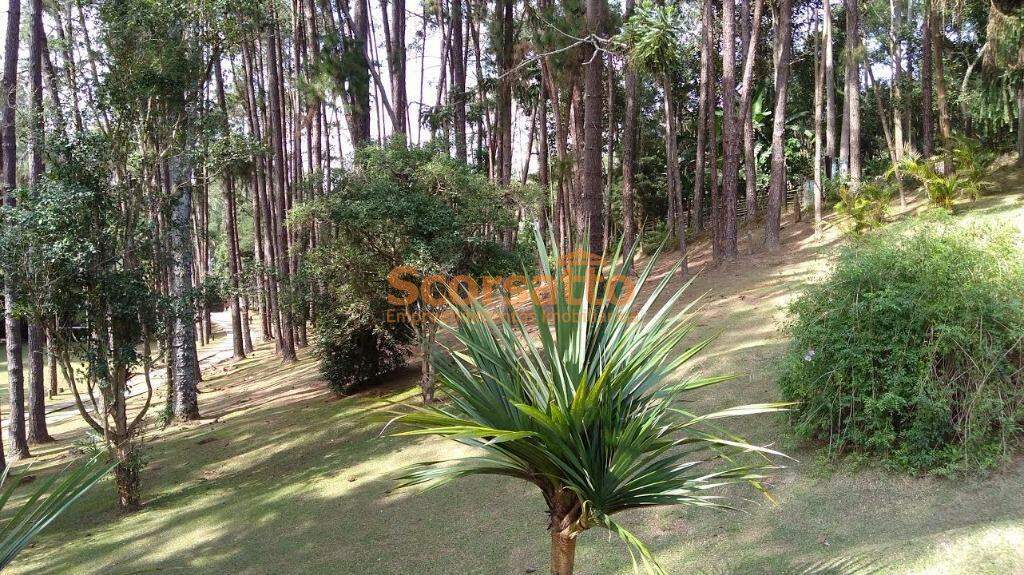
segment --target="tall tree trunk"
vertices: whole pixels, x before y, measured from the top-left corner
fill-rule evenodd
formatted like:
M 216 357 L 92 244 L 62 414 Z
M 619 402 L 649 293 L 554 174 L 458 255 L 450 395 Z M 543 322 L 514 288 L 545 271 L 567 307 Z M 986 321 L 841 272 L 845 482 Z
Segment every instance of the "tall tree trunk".
M 703 214 L 705 171 L 707 162 L 707 148 L 709 116 L 713 118 L 713 102 L 710 96 L 712 92 L 711 85 L 715 80 L 711 71 L 712 63 L 712 50 L 713 34 L 712 30 L 713 12 L 712 0 L 702 0 L 702 36 L 700 58 L 699 94 L 694 186 L 694 201 L 692 211 L 692 224 L 695 232 L 700 233 L 703 229 Z M 712 153 L 710 163 L 714 163 L 714 153 Z M 711 131 L 715 128 L 711 119 Z
M 258 266 L 255 272 L 256 291 L 260 309 L 262 338 L 265 342 L 273 339 L 272 325 L 276 316 L 272 311 L 274 307 L 273 300 L 274 283 L 264 271 L 272 266 L 271 250 L 268 248 L 272 234 L 265 234 L 264 230 L 267 225 L 266 200 L 264 189 L 266 180 L 265 156 L 257 159 L 250 181 L 253 209 L 254 260 Z M 244 74 L 234 74 L 237 82 L 244 84 L 239 90 L 244 96 L 242 101 L 245 109 L 250 133 L 258 142 L 265 143 L 260 126 L 254 85 L 255 71 L 250 45 L 246 42 L 242 47 L 242 59 Z
M 842 176 L 849 178 L 849 162 L 850 150 L 849 127 L 849 108 L 850 102 L 845 93 L 846 78 L 844 69 L 844 94 L 841 111 L 841 122 L 839 142 L 838 169 L 838 173 Z
M 777 250 L 780 245 L 781 212 L 786 190 L 786 173 L 784 140 L 785 130 L 785 120 L 790 70 L 790 56 L 792 40 L 791 22 L 792 14 L 792 0 L 781 0 L 778 13 L 779 17 L 775 32 L 776 48 L 778 55 L 775 81 L 776 95 L 773 117 L 773 124 L 771 150 L 771 180 L 765 218 L 765 245 L 771 251 Z
M 831 0 L 823 0 L 824 15 L 823 32 L 823 47 L 825 94 L 825 147 L 824 166 L 826 177 L 831 178 L 835 169 L 837 148 L 835 123 L 836 117 L 834 52 L 833 47 L 833 18 L 831 8 Z
M 245 358 L 245 349 L 242 331 L 242 320 L 239 299 L 239 276 L 236 232 L 236 202 L 233 176 L 227 174 L 223 176 L 222 189 L 225 199 L 224 234 L 228 247 L 228 258 L 229 284 L 230 292 L 227 296 L 230 310 L 232 330 L 233 356 L 236 360 Z M 217 98 L 218 104 L 224 118 L 223 125 L 225 136 L 230 135 L 230 131 L 220 58 L 217 56 L 214 61 Z
M 42 17 L 43 8 L 41 0 L 31 0 L 29 59 L 29 68 L 31 99 L 30 130 L 29 140 L 31 159 L 29 184 L 33 189 L 38 186 L 43 175 L 43 149 L 44 129 L 42 75 L 44 35 Z M 43 326 L 37 321 L 30 321 L 28 329 L 28 344 L 30 359 L 30 373 L 28 389 L 28 442 L 36 444 L 54 441 L 48 434 L 45 417 L 45 382 L 44 355 L 45 339 Z
M 760 30 L 761 18 L 764 0 L 755 0 L 752 29 L 749 23 L 751 16 L 749 2 L 744 0 L 741 21 L 743 25 L 741 45 L 744 49 L 742 84 L 739 107 L 740 119 L 743 123 L 743 143 L 745 178 L 746 219 L 752 224 L 756 209 L 756 185 L 753 125 L 752 121 L 753 73 Z M 750 250 L 754 250 L 753 226 L 748 224 L 747 231 Z
M 7 366 L 10 409 L 8 431 L 10 458 L 16 460 L 29 456 L 25 426 L 24 387 L 22 356 L 21 321 L 13 314 L 17 299 L 17 292 L 12 280 L 17 270 L 7 268 L 4 275 L 8 278 L 4 285 Z M 2 127 L 3 167 L 3 189 L 4 201 L 7 206 L 14 206 L 14 191 L 17 186 L 16 170 L 17 162 L 15 117 L 17 72 L 21 0 L 9 0 L 8 7 L 3 78 Z M 0 464 L 5 462 L 0 452 Z
M 54 126 L 54 132 L 62 136 L 66 134 L 66 128 L 67 122 L 64 116 L 64 109 L 60 93 L 60 82 L 57 71 L 52 61 L 45 32 L 42 32 L 40 41 L 41 47 L 41 64 L 46 73 L 45 82 L 48 93 L 51 99 L 52 105 L 54 111 L 52 115 Z
M 938 10 L 937 0 L 932 0 L 929 4 L 930 14 L 929 18 L 933 64 L 932 65 L 934 88 L 935 104 L 938 111 L 939 129 L 943 145 L 948 151 L 951 137 L 951 129 L 944 72 L 943 53 L 945 37 L 943 30 L 942 17 Z M 944 162 L 944 170 L 947 174 L 951 169 L 951 161 L 948 157 Z
M 285 145 L 285 156 L 288 160 L 291 169 L 287 174 L 287 209 L 304 200 L 305 188 L 303 181 L 307 174 L 304 170 L 303 158 L 304 154 L 303 143 L 304 114 L 309 105 L 307 95 L 295 88 L 301 81 L 305 64 L 304 36 L 301 16 L 304 10 L 304 0 L 293 0 L 291 56 L 290 62 L 282 57 L 282 62 L 285 66 L 285 73 L 280 76 L 283 110 L 291 119 L 290 135 L 291 139 L 291 146 Z M 294 344 L 297 348 L 306 347 L 306 294 L 304 290 L 292 288 L 292 295 L 294 303 L 291 307 L 293 320 L 293 332 Z M 288 262 L 293 276 L 298 273 L 303 251 L 306 246 L 306 231 L 301 223 L 287 226 L 290 249 Z M 286 87 L 285 77 L 291 77 L 291 84 Z M 283 42 L 283 38 L 279 36 L 279 41 Z M 283 48 L 279 54 L 285 54 Z
M 636 176 L 638 107 L 637 96 L 637 73 L 631 63 L 627 62 L 624 66 L 624 101 L 621 163 L 622 169 L 621 196 L 621 206 L 623 222 L 623 245 L 624 253 L 628 254 L 633 248 L 637 233 L 635 219 L 635 194 Z M 635 0 L 626 0 L 624 17 L 627 21 L 633 14 L 635 7 Z
M 851 189 L 856 191 L 859 187 L 861 176 L 860 119 L 860 111 L 859 92 L 860 82 L 859 67 L 860 57 L 859 6 L 858 0 L 844 0 L 846 8 L 846 80 L 844 97 L 847 102 L 848 124 L 849 172 Z
M 523 162 L 523 166 L 520 176 L 520 184 L 525 185 L 529 178 L 530 168 L 532 161 L 533 150 L 534 142 L 536 138 L 538 129 L 538 119 L 540 104 L 538 99 L 538 103 L 534 105 L 533 109 L 530 115 L 527 145 Z
M 615 146 L 618 136 L 617 132 L 618 124 L 616 117 L 614 66 L 609 64 L 606 76 L 607 80 L 605 89 L 606 95 L 606 108 L 608 112 L 607 165 L 605 176 L 605 185 L 603 195 L 604 204 L 602 209 L 603 217 L 603 252 L 608 253 L 609 245 L 612 240 L 614 227 L 611 216 L 612 212 L 611 201 L 613 191 Z
M 892 76 L 890 93 L 893 111 L 893 125 L 894 165 L 898 166 L 905 156 L 906 142 L 904 131 L 904 125 L 907 119 L 907 108 L 903 102 L 902 89 L 902 78 L 903 74 L 902 65 L 903 52 L 900 31 L 902 24 L 902 3 L 898 0 L 890 0 L 890 37 L 891 71 Z M 905 187 L 901 175 L 897 172 L 896 177 L 902 206 L 906 206 L 906 198 Z M 870 66 L 866 66 L 869 71 Z
M 389 68 L 391 79 L 391 91 L 394 102 L 394 112 L 393 133 L 405 137 L 408 127 L 408 105 L 406 85 L 406 44 L 405 40 L 406 26 L 405 0 L 392 0 L 392 19 L 390 27 L 391 36 L 388 53 L 389 57 Z
M 891 63 L 891 95 L 893 111 L 893 132 L 895 152 L 898 161 L 903 159 L 905 147 L 905 140 L 903 129 L 907 110 L 902 97 L 902 60 L 903 56 L 902 41 L 899 31 L 902 25 L 902 3 L 898 0 L 890 0 L 890 41 Z
M 274 190 L 277 202 L 274 226 L 276 232 L 277 250 L 278 291 L 290 289 L 289 241 L 286 220 L 287 209 L 286 194 L 286 160 L 284 145 L 282 99 L 280 94 L 281 84 L 281 73 L 276 36 L 276 27 L 272 25 L 268 29 L 268 63 L 270 92 L 269 96 L 270 104 L 269 131 L 271 140 Z M 293 333 L 292 309 L 285 296 L 278 301 L 280 324 L 278 343 L 282 358 L 286 362 L 296 361 Z
M 715 60 L 712 56 L 708 62 L 709 70 L 708 97 L 708 137 L 707 160 L 709 167 L 708 176 L 710 180 L 710 203 L 712 246 L 712 253 L 714 261 L 720 261 L 723 249 L 723 230 L 719 165 L 718 128 L 713 106 L 717 100 L 719 89 L 716 81 Z M 708 21 L 712 24 L 708 28 L 713 40 L 708 44 L 721 46 L 721 38 L 714 39 L 715 22 L 715 12 L 711 9 Z
M 938 0 L 925 0 L 926 4 L 924 11 L 924 20 L 921 33 L 922 38 L 921 61 L 921 82 L 922 98 L 921 105 L 922 131 L 921 135 L 922 145 L 922 154 L 926 157 L 930 157 L 934 152 L 934 144 L 933 135 L 934 131 L 933 108 L 932 40 L 931 25 L 932 14 L 931 3 Z
M 1017 145 L 1018 151 L 1018 166 L 1024 166 L 1024 85 L 1020 85 L 1017 89 L 1018 123 Z M 1024 48 L 1021 52 L 1022 56 L 1020 60 L 1024 60 Z
M 544 194 L 539 198 L 538 217 L 539 231 L 546 242 L 550 234 L 551 206 L 550 198 L 551 194 L 549 156 L 548 119 L 548 98 L 546 86 L 542 79 L 540 90 L 540 100 L 538 106 L 538 135 L 539 139 L 538 152 L 538 182 Z
M 199 418 L 198 399 L 198 367 L 196 360 L 195 306 L 192 300 L 193 277 L 192 246 L 190 219 L 192 196 L 191 172 L 182 154 L 177 154 L 169 160 L 168 172 L 174 197 L 171 216 L 170 237 L 172 262 L 171 295 L 174 300 L 173 318 L 171 332 L 171 361 L 173 377 L 173 390 L 172 413 L 177 420 L 193 420 Z
M 895 165 L 898 160 L 897 157 L 896 146 L 893 134 L 893 130 L 890 125 L 888 117 L 885 111 L 881 91 L 874 79 L 873 73 L 870 66 L 865 66 L 864 69 L 866 77 L 866 88 L 874 95 L 875 101 L 875 106 L 880 124 L 882 128 L 887 151 L 890 157 L 890 161 Z
M 584 158 L 586 152 L 584 99 L 586 86 L 584 77 L 584 83 L 573 82 L 569 96 L 570 131 L 573 144 L 572 151 L 575 163 L 571 183 L 567 191 L 567 223 L 572 222 L 574 229 L 574 237 L 581 245 L 589 240 L 583 236 L 583 231 L 588 227 L 589 213 L 583 201 L 585 197 L 583 189 L 586 166 Z M 567 245 L 566 250 L 574 247 Z
M 723 166 L 721 204 L 723 224 L 722 233 L 722 259 L 733 260 L 737 254 L 737 224 L 736 220 L 739 155 L 741 133 L 738 129 L 736 102 L 735 0 L 722 0 L 722 97 L 723 117 L 722 140 Z
M 346 109 L 349 129 L 353 147 L 358 148 L 370 142 L 371 136 L 370 75 L 370 67 L 367 49 L 369 42 L 369 17 L 368 0 L 353 0 L 352 31 L 355 47 L 353 51 L 355 63 L 358 71 L 349 82 L 349 88 L 344 94 L 349 100 L 349 104 Z
M 62 52 L 62 57 L 64 61 L 64 72 L 68 89 L 72 99 L 73 116 L 76 132 L 81 132 L 83 128 L 83 121 L 79 97 L 79 88 L 77 66 L 70 42 L 68 42 L 64 22 L 59 8 L 52 12 L 55 21 L 55 25 Z M 67 25 L 71 27 L 72 21 L 70 14 L 71 3 L 67 3 Z
M 109 132 L 110 120 L 106 106 L 98 106 L 94 95 L 95 87 L 100 86 L 98 67 L 99 58 L 93 48 L 90 31 L 87 25 L 83 5 L 83 0 L 73 0 L 77 7 L 77 11 L 81 37 L 84 42 L 86 58 L 91 75 L 91 82 L 85 82 L 86 86 L 87 99 L 92 109 L 101 111 L 100 120 L 100 127 L 104 133 Z M 71 38 L 76 38 L 76 34 L 71 34 Z
M 819 26 L 822 19 L 822 12 L 820 8 L 816 15 L 814 30 L 814 89 L 813 122 L 814 142 L 813 175 L 814 185 L 813 194 L 815 233 L 821 233 L 822 212 L 823 158 L 823 142 L 822 121 L 824 102 L 824 60 L 822 56 L 823 40 Z M 827 5 L 828 0 L 824 0 L 823 4 Z
M 756 215 L 756 160 L 754 146 L 754 130 L 752 112 L 752 107 L 748 104 L 740 112 L 743 124 L 743 144 L 746 220 L 752 222 Z M 741 49 L 749 47 L 751 42 L 751 8 L 749 0 L 741 0 Z M 744 93 L 753 91 L 752 82 L 745 82 L 743 88 Z M 752 233 L 753 226 L 748 226 L 748 234 Z M 753 243 L 751 238 L 751 249 Z
M 508 186 L 511 179 L 512 151 L 512 87 L 513 79 L 511 75 L 513 54 L 514 30 L 513 11 L 515 3 L 511 0 L 498 0 L 495 12 L 499 45 L 497 59 L 499 73 L 497 99 L 497 135 L 498 139 L 497 152 L 497 183 L 502 186 Z
M 674 199 L 676 206 L 676 212 L 674 220 L 675 229 L 669 231 L 677 236 L 681 268 L 679 273 L 685 278 L 688 274 L 686 234 L 686 220 L 682 208 L 682 193 L 677 136 L 677 120 L 675 106 L 675 101 L 672 89 L 672 79 L 670 73 L 665 73 L 662 77 L 662 84 L 664 95 L 664 104 L 666 139 L 666 147 L 668 190 L 670 197 Z
M 52 442 L 53 438 L 49 435 L 46 422 L 45 401 L 45 351 L 46 341 L 44 328 L 37 323 L 30 323 L 28 330 L 28 343 L 30 363 L 30 377 L 28 389 L 28 428 L 27 441 L 32 444 L 39 444 Z
M 497 168 L 496 179 L 499 186 L 506 189 L 511 182 L 512 170 L 512 108 L 513 104 L 512 89 L 513 79 L 512 74 L 514 51 L 514 0 L 500 0 L 496 5 L 495 14 L 498 39 L 498 49 L 497 60 L 499 76 L 498 81 L 496 119 L 497 140 L 496 147 Z M 514 228 L 499 230 L 502 244 L 507 250 L 512 248 Z
M 555 127 L 555 143 L 556 159 L 558 163 L 557 178 L 555 189 L 556 196 L 553 211 L 553 219 L 555 230 L 555 235 L 561 247 L 566 245 L 571 232 L 568 196 L 571 185 L 568 181 L 565 166 L 568 166 L 568 119 L 560 98 L 556 83 L 552 79 L 549 83 L 549 92 L 551 96 L 553 120 Z
M 49 364 L 50 379 L 49 392 L 50 398 L 55 398 L 59 392 L 58 371 L 58 361 L 56 345 L 53 339 L 51 328 L 47 328 L 45 335 L 47 342 L 47 356 Z
M 466 128 L 467 123 L 466 110 L 466 79 L 465 62 L 463 56 L 464 49 L 463 28 L 463 7 L 462 0 L 450 0 L 451 26 L 451 53 L 452 83 L 451 96 L 453 104 L 454 134 L 456 157 L 465 163 L 467 157 Z
M 600 253 L 603 243 L 602 214 L 603 210 L 602 191 L 602 170 L 601 163 L 603 120 L 603 86 L 604 56 L 592 46 L 587 45 L 583 62 L 590 62 L 585 64 L 584 77 L 584 92 L 585 96 L 583 120 L 584 125 L 582 190 L 580 199 L 585 214 L 581 219 L 589 233 L 589 248 L 592 253 Z M 589 34 L 597 36 L 602 32 L 606 6 L 604 0 L 586 0 L 586 23 Z

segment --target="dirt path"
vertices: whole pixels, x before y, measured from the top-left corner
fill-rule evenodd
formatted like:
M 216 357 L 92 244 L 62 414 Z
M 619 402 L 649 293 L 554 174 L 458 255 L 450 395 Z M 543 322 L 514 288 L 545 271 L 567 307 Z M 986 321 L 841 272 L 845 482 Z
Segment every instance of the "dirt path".
M 200 349 L 198 354 L 201 371 L 207 371 L 232 358 L 233 350 L 229 312 L 224 311 L 211 313 L 211 319 L 214 325 L 214 337 L 212 341 Z M 67 391 L 55 400 L 47 400 L 46 417 L 48 425 L 56 425 L 79 417 L 75 402 Z M 147 392 L 144 377 L 141 373 L 136 373 L 129 379 L 127 395 L 129 399 L 143 395 Z M 158 397 L 158 393 L 166 384 L 166 372 L 163 364 L 153 365 L 151 373 L 151 381 L 154 391 L 154 398 Z M 0 424 L 5 430 L 9 420 L 5 415 Z

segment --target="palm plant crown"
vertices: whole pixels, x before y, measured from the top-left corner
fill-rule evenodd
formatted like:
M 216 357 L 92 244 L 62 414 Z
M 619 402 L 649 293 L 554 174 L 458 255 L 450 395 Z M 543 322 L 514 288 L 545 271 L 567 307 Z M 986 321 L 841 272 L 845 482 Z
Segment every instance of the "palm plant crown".
M 655 257 L 640 272 L 633 290 L 623 290 L 622 260 L 618 249 L 598 264 L 580 265 L 553 274 L 548 258 L 540 257 L 550 296 L 546 303 L 539 292 L 545 287 L 527 281 L 532 306 L 529 314 L 514 309 L 497 319 L 478 301 L 452 306 L 457 320 L 449 327 L 455 344 L 434 358 L 439 383 L 448 403 L 418 407 L 399 413 L 395 421 L 404 428 L 395 435 L 437 435 L 479 448 L 480 455 L 445 461 L 422 462 L 406 469 L 399 487 L 440 485 L 457 478 L 474 475 L 504 475 L 531 482 L 541 490 L 548 508 L 553 575 L 572 574 L 577 535 L 594 526 L 609 529 L 626 543 L 637 569 L 637 556 L 648 573 L 664 573 L 643 543 L 611 518 L 616 513 L 630 509 L 676 504 L 727 508 L 710 490 L 735 481 L 758 482 L 773 450 L 753 445 L 714 426 L 713 420 L 781 409 L 777 404 L 748 405 L 700 415 L 684 410 L 678 402 L 684 394 L 729 377 L 693 377 L 670 383 L 668 377 L 712 342 L 706 337 L 677 354 L 676 347 L 693 333 L 692 303 L 675 310 L 686 285 L 658 303 L 674 273 L 667 273 L 644 298 L 639 293 L 653 271 Z M 755 466 L 734 462 L 732 456 L 745 451 L 763 455 Z M 542 255 L 546 251 L 538 235 Z

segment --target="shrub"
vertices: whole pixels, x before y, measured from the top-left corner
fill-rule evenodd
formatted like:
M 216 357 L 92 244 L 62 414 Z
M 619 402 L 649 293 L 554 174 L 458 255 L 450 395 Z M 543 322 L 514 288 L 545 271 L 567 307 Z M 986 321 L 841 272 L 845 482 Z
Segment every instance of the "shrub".
M 954 201 L 960 198 L 977 199 L 990 185 L 985 179 L 986 170 L 993 158 L 991 154 L 983 151 L 979 145 L 966 138 L 958 136 L 953 138 L 943 154 L 932 158 L 922 158 L 911 155 L 889 170 L 890 174 L 904 173 L 919 182 L 927 193 L 931 204 L 950 210 Z
M 837 191 L 840 202 L 836 204 L 835 208 L 838 213 L 849 218 L 852 223 L 852 231 L 857 234 L 863 233 L 882 225 L 885 221 L 890 204 L 894 196 L 893 186 L 888 182 L 881 179 L 869 182 L 863 183 L 855 193 L 848 185 L 841 185 Z
M 335 393 L 346 394 L 373 383 L 379 378 L 404 365 L 406 346 L 411 342 L 411 332 L 405 323 L 381 321 L 371 315 L 358 315 L 332 308 L 319 317 L 315 325 L 316 339 L 315 353 L 319 361 L 321 374 Z
M 668 231 L 664 221 L 659 221 L 643 231 L 641 237 L 641 250 L 644 255 L 652 255 L 665 246 L 668 235 Z
M 318 247 L 307 252 L 302 273 L 292 278 L 317 286 L 316 348 L 322 374 L 336 392 L 345 393 L 375 380 L 403 364 L 405 348 L 414 343 L 431 344 L 416 340 L 419 334 L 403 321 L 403 307 L 388 303 L 389 273 L 400 266 L 411 266 L 410 281 L 437 273 L 443 276 L 461 274 L 486 275 L 497 266 L 521 270 L 515 253 L 494 241 L 495 232 L 509 230 L 516 224 L 506 204 L 504 192 L 470 167 L 449 157 L 446 151 L 433 146 L 417 147 L 397 143 L 385 146 L 367 146 L 357 151 L 352 169 L 334 172 L 331 194 L 311 200 L 293 212 L 294 218 L 312 221 L 329 232 Z M 424 312 L 419 299 L 409 304 L 413 313 Z
M 902 470 L 948 474 L 989 467 L 997 463 L 1018 431 L 1024 412 L 1024 358 L 1021 341 L 1024 336 L 1024 266 L 1020 238 L 1005 230 L 957 227 L 944 218 L 913 222 L 870 235 L 842 252 L 828 280 L 810 289 L 792 304 L 792 345 L 782 364 L 780 386 L 785 399 L 800 402 L 791 417 L 799 436 L 828 442 L 833 456 L 853 449 L 878 456 L 888 464 Z
M 825 205 L 833 205 L 841 200 L 841 192 L 845 191 L 848 186 L 848 178 L 837 172 L 830 178 L 826 177 L 822 179 L 822 198 Z

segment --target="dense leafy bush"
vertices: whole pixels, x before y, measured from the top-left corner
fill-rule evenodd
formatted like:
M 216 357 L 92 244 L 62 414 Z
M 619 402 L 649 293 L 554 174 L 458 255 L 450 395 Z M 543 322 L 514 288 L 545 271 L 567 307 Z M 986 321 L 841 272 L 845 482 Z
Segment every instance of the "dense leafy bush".
M 659 221 L 652 226 L 643 230 L 641 237 L 641 244 L 643 255 L 649 255 L 653 254 L 666 245 L 666 240 L 668 236 L 668 231 L 664 221 Z
M 406 346 L 410 343 L 411 332 L 405 323 L 380 321 L 373 315 L 355 315 L 340 309 L 328 309 L 316 320 L 316 353 L 320 363 L 321 374 L 337 393 L 347 393 L 359 387 L 373 382 L 379 377 L 391 372 L 405 363 Z
M 389 285 L 388 276 L 398 266 L 408 266 L 409 272 L 402 277 L 415 284 L 427 275 L 500 273 L 495 264 L 521 270 L 512 250 L 506 250 L 493 238 L 513 225 L 502 191 L 483 176 L 434 147 L 408 147 L 396 144 L 364 147 L 357 152 L 353 168 L 334 174 L 330 195 L 303 206 L 296 217 L 313 219 L 321 227 L 333 231 L 328 240 L 307 255 L 306 272 L 311 284 L 319 286 L 315 319 L 316 347 L 323 376 L 336 392 L 346 393 L 402 365 L 407 346 L 418 340 L 420 332 L 402 321 L 406 308 L 388 303 L 387 294 L 397 295 Z M 419 299 L 409 304 L 411 312 L 422 318 Z
M 828 442 L 833 456 L 853 449 L 876 455 L 894 467 L 915 472 L 955 473 L 968 469 L 985 468 L 997 463 L 1019 431 L 1024 412 L 1024 300 L 1024 254 L 1019 236 L 995 229 L 958 227 L 946 217 L 929 217 L 927 221 L 918 221 L 870 235 L 842 252 L 829 279 L 810 289 L 792 305 L 792 346 L 784 361 L 780 382 L 784 398 L 800 402 L 791 415 L 798 435 Z
M 833 205 L 841 200 L 841 193 L 845 191 L 848 186 L 848 178 L 837 172 L 831 177 L 822 177 L 822 196 L 823 202 L 827 205 Z

